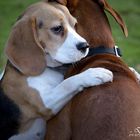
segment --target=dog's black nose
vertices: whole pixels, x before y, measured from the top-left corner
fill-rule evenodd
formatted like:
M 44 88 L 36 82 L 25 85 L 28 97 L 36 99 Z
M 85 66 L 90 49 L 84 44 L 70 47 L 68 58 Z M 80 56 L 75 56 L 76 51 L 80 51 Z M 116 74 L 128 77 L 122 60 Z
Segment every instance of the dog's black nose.
M 83 43 L 78 43 L 76 46 L 78 50 L 79 50 L 83 53 L 85 53 L 87 49 L 88 47 L 89 49 L 89 44 L 85 42 L 81 42 Z

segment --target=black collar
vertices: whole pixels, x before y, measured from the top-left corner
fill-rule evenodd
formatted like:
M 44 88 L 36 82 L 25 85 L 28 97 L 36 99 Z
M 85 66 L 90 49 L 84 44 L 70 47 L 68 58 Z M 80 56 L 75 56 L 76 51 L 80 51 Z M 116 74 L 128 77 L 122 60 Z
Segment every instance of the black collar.
M 88 57 L 93 55 L 102 54 L 110 54 L 114 55 L 118 57 L 121 57 L 122 55 L 120 49 L 116 46 L 112 48 L 109 48 L 104 46 L 100 46 L 96 48 L 89 48 L 89 52 L 87 56 Z
M 99 54 L 110 54 L 114 55 L 118 57 L 121 57 L 122 56 L 121 51 L 117 46 L 113 47 L 114 48 L 109 48 L 104 46 L 100 46 L 96 48 L 89 48 L 89 53 L 88 54 L 85 58 Z M 65 64 L 63 65 L 67 67 L 72 65 L 72 63 L 68 63 L 70 64 Z

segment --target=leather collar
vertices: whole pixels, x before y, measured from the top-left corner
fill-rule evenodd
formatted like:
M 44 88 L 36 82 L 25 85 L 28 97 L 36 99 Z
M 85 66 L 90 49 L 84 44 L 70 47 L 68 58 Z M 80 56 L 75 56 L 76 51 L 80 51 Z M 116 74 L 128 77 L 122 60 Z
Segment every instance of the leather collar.
M 102 54 L 110 54 L 114 55 L 118 57 L 121 57 L 122 55 L 120 49 L 116 46 L 112 48 L 109 48 L 104 46 L 100 46 L 96 48 L 89 48 L 89 52 L 87 56 L 88 57 L 93 55 Z

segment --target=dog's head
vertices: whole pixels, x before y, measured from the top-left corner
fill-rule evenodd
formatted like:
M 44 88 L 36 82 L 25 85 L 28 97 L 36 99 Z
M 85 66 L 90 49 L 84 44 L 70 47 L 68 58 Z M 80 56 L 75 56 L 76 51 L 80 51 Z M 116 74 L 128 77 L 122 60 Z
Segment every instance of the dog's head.
M 75 30 L 75 26 L 77 23 L 76 19 L 71 15 L 66 7 L 54 2 L 40 2 L 31 6 L 25 11 L 20 19 L 16 23 L 13 28 L 8 41 L 6 49 L 6 54 L 10 62 L 21 72 L 26 75 L 35 75 L 39 74 L 43 71 L 46 66 L 54 67 L 59 66 L 63 64 L 72 63 L 78 61 L 87 55 L 88 51 L 88 45 L 85 39 L 78 35 Z
M 111 47 L 114 46 L 114 40 L 112 36 L 111 30 L 105 11 L 109 12 L 114 18 L 121 28 L 126 36 L 128 35 L 127 29 L 125 24 L 123 20 L 116 10 L 111 7 L 107 1 L 108 0 L 52 0 L 57 2 L 63 5 L 66 5 L 74 17 L 76 17 L 78 22 L 77 31 L 77 32 L 85 38 L 90 44 L 90 45 L 97 46 L 102 45 Z

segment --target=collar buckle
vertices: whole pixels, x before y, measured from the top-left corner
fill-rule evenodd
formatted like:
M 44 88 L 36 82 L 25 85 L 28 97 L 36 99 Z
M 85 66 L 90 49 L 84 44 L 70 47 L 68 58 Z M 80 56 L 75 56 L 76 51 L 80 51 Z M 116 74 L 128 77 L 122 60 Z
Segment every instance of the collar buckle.
M 117 57 L 121 57 L 122 56 L 121 51 L 118 47 L 119 46 L 114 46 L 113 48 L 109 48 L 104 46 L 99 46 L 96 48 L 89 48 L 89 52 L 87 56 L 88 57 L 93 55 L 102 54 L 111 54 L 116 56 Z
M 122 56 L 119 48 L 117 47 L 119 46 L 115 46 L 114 48 L 115 54 L 117 57 L 121 57 Z

